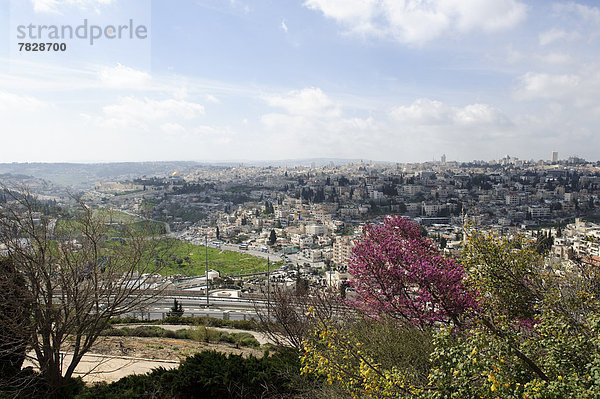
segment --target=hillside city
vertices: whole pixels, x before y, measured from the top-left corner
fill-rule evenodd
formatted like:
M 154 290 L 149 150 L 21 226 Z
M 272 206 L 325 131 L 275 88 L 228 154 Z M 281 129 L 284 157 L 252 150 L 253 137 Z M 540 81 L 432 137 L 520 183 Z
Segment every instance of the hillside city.
M 507 155 L 499 160 L 463 163 L 447 161 L 444 154 L 440 161 L 415 164 L 361 162 L 303 166 L 207 166 L 187 167 L 185 172 L 173 171 L 127 178 L 94 182 L 94 187 L 84 191 L 82 199 L 89 205 L 108 208 L 164 223 L 164 233 L 190 243 L 244 252 L 282 262 L 282 267 L 270 274 L 271 283 L 290 288 L 297 284 L 300 276 L 311 285 L 343 287 L 350 276 L 346 271 L 354 240 L 358 238 L 365 224 L 378 222 L 388 214 L 402 215 L 421 224 L 429 237 L 448 253 L 456 253 L 460 247 L 465 223 L 482 231 L 493 231 L 503 235 L 521 234 L 536 239 L 547 238 L 551 256 L 565 260 L 576 259 L 600 266 L 600 164 L 573 157 L 561 161 L 555 151 L 549 161 L 524 161 Z M 39 179 L 22 180 L 33 190 L 49 198 L 66 200 L 64 188 Z M 167 282 L 172 289 L 203 290 L 205 279 L 182 275 Z M 264 278 L 238 279 L 234 281 L 245 293 L 266 292 Z M 213 280 L 219 273 L 209 273 L 208 278 Z

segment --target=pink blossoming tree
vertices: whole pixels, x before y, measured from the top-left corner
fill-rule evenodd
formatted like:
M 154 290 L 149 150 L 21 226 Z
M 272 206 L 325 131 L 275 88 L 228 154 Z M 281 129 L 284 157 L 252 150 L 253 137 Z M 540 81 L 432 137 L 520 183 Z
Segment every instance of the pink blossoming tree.
M 468 290 L 464 284 L 465 272 L 463 267 L 452 259 L 443 256 L 432 241 L 422 236 L 420 227 L 410 221 L 398 216 L 390 216 L 379 225 L 368 225 L 364 229 L 362 238 L 355 243 L 348 270 L 353 276 L 352 286 L 358 295 L 351 303 L 360 310 L 372 316 L 387 316 L 410 323 L 421 328 L 437 322 L 459 325 L 464 314 L 476 307 L 475 295 Z

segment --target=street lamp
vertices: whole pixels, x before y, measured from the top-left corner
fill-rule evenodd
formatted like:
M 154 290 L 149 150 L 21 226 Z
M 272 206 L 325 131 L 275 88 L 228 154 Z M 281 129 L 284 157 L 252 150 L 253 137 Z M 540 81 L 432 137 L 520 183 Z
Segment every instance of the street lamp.
M 206 300 L 207 308 L 209 305 L 209 293 L 208 264 L 208 241 L 207 243 L 208 237 L 206 232 L 205 237 L 205 258 L 206 270 L 205 274 L 206 290 Z
M 268 256 L 267 261 L 267 304 L 268 316 L 268 320 L 270 320 L 270 260 Z

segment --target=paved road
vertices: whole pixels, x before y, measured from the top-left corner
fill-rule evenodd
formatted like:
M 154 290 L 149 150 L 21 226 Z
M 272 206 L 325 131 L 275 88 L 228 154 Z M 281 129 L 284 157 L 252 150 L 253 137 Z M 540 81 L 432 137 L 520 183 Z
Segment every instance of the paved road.
M 278 255 L 273 253 L 258 251 L 260 250 L 250 249 L 244 250 L 240 249 L 238 245 L 228 244 L 221 244 L 221 249 L 225 249 L 231 251 L 250 254 L 257 257 L 261 257 L 265 259 L 269 258 L 271 262 L 277 262 L 283 259 Z

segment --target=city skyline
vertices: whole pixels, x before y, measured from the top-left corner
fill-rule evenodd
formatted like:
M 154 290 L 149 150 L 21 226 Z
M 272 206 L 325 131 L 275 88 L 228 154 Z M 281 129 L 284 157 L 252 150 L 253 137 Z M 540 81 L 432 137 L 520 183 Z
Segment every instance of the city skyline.
M 434 2 L 350 2 L 311 0 L 294 2 L 198 1 L 165 2 L 144 0 L 35 0 L 3 2 L 0 6 L 0 25 L 5 27 L 0 47 L 0 117 L 3 122 L 3 151 L 0 162 L 223 161 L 251 161 L 314 158 L 337 158 L 397 162 L 425 162 L 445 155 L 449 161 L 493 160 L 507 154 L 523 159 L 550 159 L 555 150 L 563 160 L 575 155 L 593 161 L 598 160 L 598 125 L 600 9 L 592 1 L 558 2 L 504 0 L 468 2 L 449 0 Z M 85 21 L 102 27 L 133 22 L 148 28 L 148 39 L 99 40 L 92 45 L 87 40 L 65 39 L 66 52 L 37 53 L 18 51 L 18 42 L 36 40 L 17 38 L 18 26 L 80 26 Z

